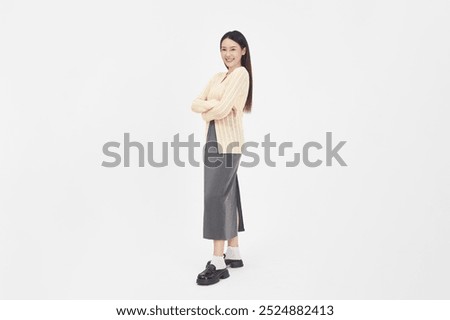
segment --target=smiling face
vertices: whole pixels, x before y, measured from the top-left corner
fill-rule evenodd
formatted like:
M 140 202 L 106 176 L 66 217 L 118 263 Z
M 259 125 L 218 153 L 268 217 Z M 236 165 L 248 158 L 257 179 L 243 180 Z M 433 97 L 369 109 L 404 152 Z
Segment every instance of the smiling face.
M 228 38 L 227 38 L 222 41 L 221 48 L 221 55 L 224 62 L 228 68 L 229 72 L 230 72 L 236 68 L 241 66 L 241 57 L 245 54 L 246 50 L 246 48 L 242 49 L 238 43 Z

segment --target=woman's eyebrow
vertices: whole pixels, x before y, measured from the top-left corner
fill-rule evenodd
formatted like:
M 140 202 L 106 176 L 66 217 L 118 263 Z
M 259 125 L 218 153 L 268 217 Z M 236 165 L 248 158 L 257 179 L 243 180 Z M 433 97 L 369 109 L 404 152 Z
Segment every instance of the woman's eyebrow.
M 229 48 L 236 48 L 238 46 L 232 46 Z M 223 45 L 222 49 L 224 49 L 228 47 L 224 47 Z

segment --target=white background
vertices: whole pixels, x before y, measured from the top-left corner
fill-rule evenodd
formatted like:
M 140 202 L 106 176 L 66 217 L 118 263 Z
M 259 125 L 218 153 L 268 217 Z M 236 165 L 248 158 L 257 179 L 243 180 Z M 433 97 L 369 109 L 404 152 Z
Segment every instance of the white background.
M 449 138 L 450 6 L 447 1 L 202 1 L 1 1 L 0 12 L 0 299 L 450 299 L 450 227 Z M 171 142 L 177 132 L 184 141 L 192 132 L 203 145 L 204 123 L 199 115 L 192 112 L 189 106 L 214 73 L 226 70 L 220 58 L 219 41 L 225 31 L 240 30 L 248 39 L 254 71 L 253 112 L 244 116 L 245 140 L 261 142 L 268 132 L 274 142 L 292 141 L 298 153 L 305 142 L 316 141 L 325 146 L 325 133 L 332 132 L 334 142 L 347 141 L 340 153 L 347 165 L 286 168 L 286 157 L 275 157 L 278 167 L 270 168 L 263 161 L 256 167 L 238 169 L 246 231 L 238 234 L 245 268 L 230 270 L 231 277 L 213 286 L 199 287 L 194 281 L 212 255 L 212 242 L 202 238 L 203 204 L 203 167 L 176 167 L 171 156 L 166 168 L 139 167 L 134 149 L 131 167 L 104 168 L 101 161 L 110 161 L 101 150 L 108 140 L 122 143 L 125 131 L 133 141 L 154 142 L 160 154 L 162 141 Z M 312 157 L 324 159 L 324 149 L 310 153 Z M 201 161 L 201 148 L 196 148 L 196 161 Z

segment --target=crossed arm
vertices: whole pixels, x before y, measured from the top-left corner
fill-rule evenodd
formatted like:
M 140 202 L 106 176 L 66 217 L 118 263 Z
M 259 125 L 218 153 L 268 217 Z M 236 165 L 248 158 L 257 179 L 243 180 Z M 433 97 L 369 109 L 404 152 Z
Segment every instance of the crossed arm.
M 192 111 L 199 113 L 205 112 L 212 108 L 218 101 L 216 100 L 206 100 L 208 94 L 211 86 L 215 78 L 216 77 L 212 77 L 204 89 L 198 97 L 192 102 L 192 106 L 191 107 Z
M 193 112 L 198 112 L 202 114 L 202 118 L 206 121 L 208 121 L 225 118 L 230 113 L 238 98 L 247 95 L 249 86 L 249 75 L 247 71 L 244 67 L 239 67 L 230 73 L 227 85 L 220 101 L 218 100 L 205 100 L 213 80 L 212 78 L 202 93 L 193 101 L 192 108 Z

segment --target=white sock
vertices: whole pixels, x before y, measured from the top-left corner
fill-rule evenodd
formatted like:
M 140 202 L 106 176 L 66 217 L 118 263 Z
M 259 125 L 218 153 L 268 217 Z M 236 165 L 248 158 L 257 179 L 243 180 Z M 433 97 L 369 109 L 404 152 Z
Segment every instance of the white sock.
M 213 258 L 211 260 L 211 264 L 213 264 L 216 268 L 217 269 L 222 269 L 226 268 L 226 266 L 223 255 L 219 256 L 217 256 L 213 255 Z
M 241 259 L 240 250 L 239 252 L 239 247 L 234 247 L 228 246 L 225 254 L 227 259 L 239 260 Z

